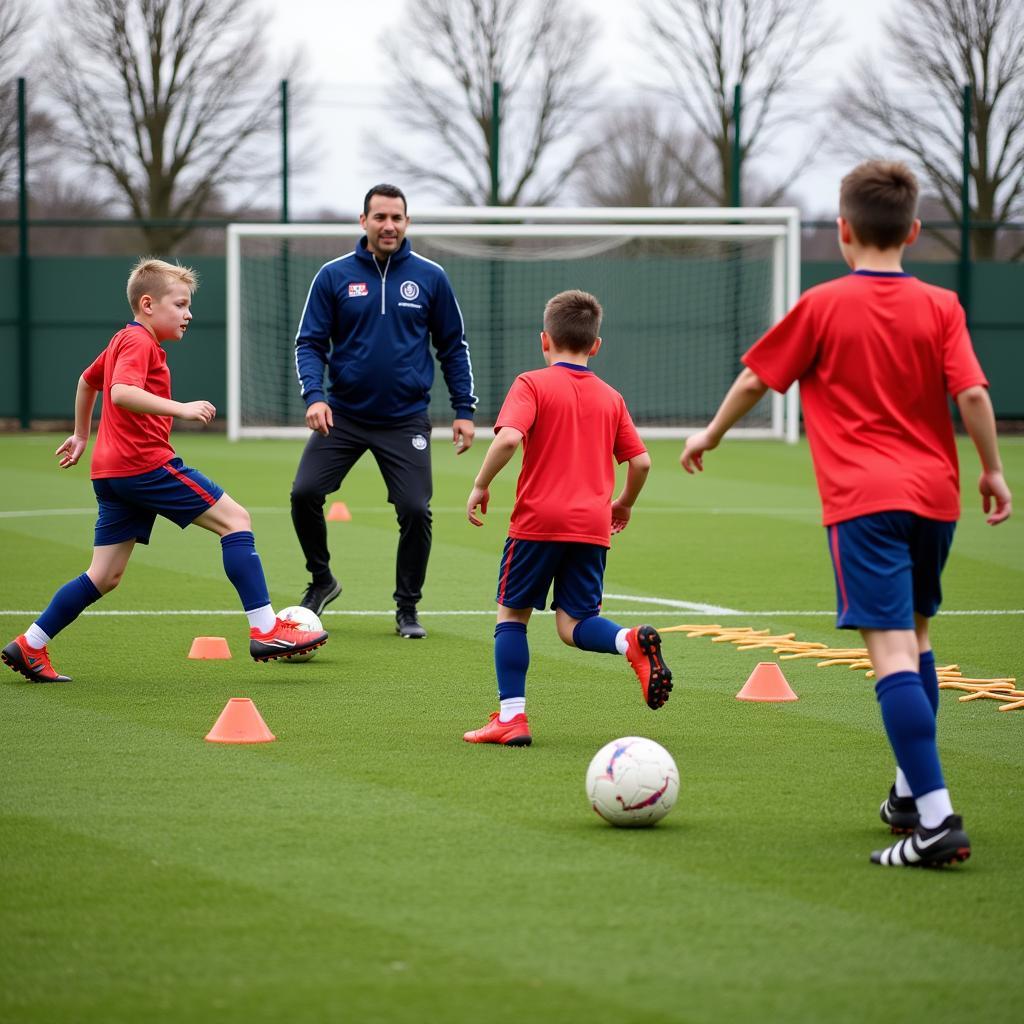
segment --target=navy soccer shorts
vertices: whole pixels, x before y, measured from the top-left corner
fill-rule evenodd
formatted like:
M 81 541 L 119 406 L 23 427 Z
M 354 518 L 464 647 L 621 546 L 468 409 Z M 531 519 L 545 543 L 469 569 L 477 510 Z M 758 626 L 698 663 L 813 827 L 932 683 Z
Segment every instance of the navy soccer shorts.
M 134 476 L 96 479 L 93 485 L 99 508 L 94 541 L 95 546 L 111 545 L 134 539 L 143 544 L 148 544 L 156 516 L 162 515 L 183 529 L 215 504 L 224 493 L 223 489 L 196 469 L 184 465 L 181 459 L 176 457 L 151 472 Z
M 904 510 L 867 515 L 829 526 L 827 532 L 836 583 L 838 628 L 896 630 L 915 629 L 914 612 L 929 619 L 938 611 L 942 598 L 940 579 L 952 542 L 956 523 L 932 520 Z
M 515 609 L 531 607 L 541 610 L 545 609 L 550 586 L 554 584 L 552 608 L 561 609 L 573 618 L 581 620 L 599 614 L 603 591 L 603 579 L 608 549 L 598 545 L 577 542 L 535 541 L 507 538 L 500 564 L 496 600 L 498 604 Z

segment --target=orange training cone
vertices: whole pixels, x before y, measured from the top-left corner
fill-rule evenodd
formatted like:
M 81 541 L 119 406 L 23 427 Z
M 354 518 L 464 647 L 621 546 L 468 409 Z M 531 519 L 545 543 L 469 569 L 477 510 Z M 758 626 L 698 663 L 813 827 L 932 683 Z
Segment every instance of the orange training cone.
M 743 687 L 736 696 L 737 700 L 767 702 L 785 702 L 798 700 L 798 696 L 790 687 L 779 665 L 774 662 L 760 662 L 751 673 Z
M 351 514 L 344 502 L 332 502 L 326 518 L 329 521 L 351 521 Z
M 222 637 L 210 637 L 205 636 L 194 638 L 188 655 L 188 659 L 231 659 L 231 653 L 226 638 Z
M 231 698 L 228 702 L 205 739 L 210 742 L 231 743 L 257 743 L 276 740 L 250 698 Z

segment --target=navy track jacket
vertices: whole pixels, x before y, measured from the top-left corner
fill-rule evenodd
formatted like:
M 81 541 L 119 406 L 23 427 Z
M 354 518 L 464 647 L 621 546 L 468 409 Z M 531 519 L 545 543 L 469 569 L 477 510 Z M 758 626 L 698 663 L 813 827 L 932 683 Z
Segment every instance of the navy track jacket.
M 296 368 L 306 406 L 325 400 L 334 411 L 365 423 L 384 425 L 413 417 L 426 411 L 434 376 L 433 343 L 449 391 L 456 418 L 472 419 L 477 402 L 461 312 L 443 267 L 413 252 L 408 239 L 382 265 L 367 249 L 364 235 L 353 252 L 322 265 L 311 284 L 296 337 Z

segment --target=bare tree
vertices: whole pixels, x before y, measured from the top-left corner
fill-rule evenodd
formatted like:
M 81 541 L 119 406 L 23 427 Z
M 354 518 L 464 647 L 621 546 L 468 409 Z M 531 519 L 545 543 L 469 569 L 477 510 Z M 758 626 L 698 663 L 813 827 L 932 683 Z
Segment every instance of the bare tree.
M 492 148 L 492 83 L 501 83 L 498 204 L 547 203 L 555 196 L 582 159 L 577 148 L 565 146 L 564 138 L 576 125 L 594 83 L 583 70 L 593 39 L 593 26 L 570 13 L 569 0 L 409 0 L 400 39 L 389 35 L 386 45 L 398 71 L 392 94 L 396 119 L 410 143 L 401 149 L 374 141 L 394 168 L 396 176 L 431 187 L 447 200 L 466 205 L 489 204 L 491 197 L 491 175 L 496 156 Z
M 810 59 L 831 43 L 834 27 L 821 18 L 821 0 L 645 0 L 647 33 L 645 51 L 669 79 L 666 90 L 695 134 L 711 147 L 717 159 L 717 174 L 707 177 L 702 166 L 681 153 L 680 169 L 711 205 L 729 205 L 733 169 L 734 87 L 742 85 L 740 160 L 742 169 L 764 152 L 784 125 L 806 122 L 807 111 L 791 105 L 785 110 L 783 102 L 797 92 L 799 74 Z M 756 201 L 767 204 L 776 203 L 791 183 L 792 171 L 776 186 L 757 196 Z M 803 169 L 817 145 L 813 139 L 793 167 Z
M 703 178 L 715 173 L 714 156 L 703 139 L 686 136 L 678 129 L 663 124 L 665 119 L 652 104 L 612 112 L 598 133 L 598 141 L 580 167 L 578 190 L 581 201 L 586 205 L 607 206 L 665 207 L 707 205 L 707 196 L 692 180 L 686 168 L 699 168 Z
M 904 154 L 923 171 L 950 218 L 960 223 L 962 167 L 962 89 L 969 84 L 972 94 L 970 175 L 974 185 L 973 219 L 989 223 L 1024 216 L 1024 4 L 1019 0 L 907 0 L 906 8 L 887 25 L 892 41 L 887 67 L 896 73 L 890 86 L 879 69 L 870 59 L 860 63 L 856 80 L 845 89 L 840 99 L 841 121 L 849 126 L 845 135 L 865 154 Z M 974 253 L 983 260 L 996 256 L 996 231 L 989 226 L 973 231 Z M 951 251 L 959 252 L 957 240 L 936 234 Z M 1024 254 L 1023 245 L 1011 255 L 1015 260 Z
M 63 0 L 52 44 L 54 67 L 51 86 L 73 129 L 68 148 L 101 174 L 114 199 L 125 204 L 135 218 L 186 222 L 198 216 L 230 191 L 247 185 L 255 190 L 275 173 L 265 160 L 254 156 L 259 143 L 278 126 L 277 95 L 279 78 L 294 75 L 294 67 L 269 74 L 264 42 L 265 20 L 252 0 Z M 146 244 L 155 252 L 171 251 L 191 230 L 187 223 L 145 228 Z
M 0 83 L 0 196 L 9 194 L 17 188 L 18 163 L 18 118 L 16 78 L 24 62 L 24 47 L 29 25 L 25 0 L 0 0 L 0 65 L 5 77 Z

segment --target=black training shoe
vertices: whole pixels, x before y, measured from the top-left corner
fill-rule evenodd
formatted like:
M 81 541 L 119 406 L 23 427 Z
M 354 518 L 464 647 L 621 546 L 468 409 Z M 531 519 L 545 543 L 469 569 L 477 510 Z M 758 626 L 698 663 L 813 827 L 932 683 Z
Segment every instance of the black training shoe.
M 919 816 L 914 798 L 897 796 L 894 785 L 892 786 L 886 800 L 881 805 L 879 811 L 881 820 L 890 827 L 891 831 L 896 834 L 904 834 L 913 832 L 919 824 Z
M 342 591 L 341 583 L 332 577 L 328 582 L 320 583 L 313 581 L 309 584 L 299 605 L 313 611 L 318 617 L 322 614 L 324 607 L 340 595 Z
M 871 862 L 885 866 L 938 867 L 946 864 L 967 861 L 971 851 L 969 838 L 964 831 L 961 816 L 953 814 L 946 817 L 936 829 L 925 829 L 919 824 L 911 834 L 885 849 L 871 852 Z
M 418 620 L 415 607 L 399 607 L 396 613 L 396 631 L 403 639 L 422 639 L 427 637 L 427 632 Z

